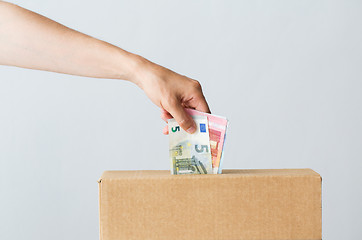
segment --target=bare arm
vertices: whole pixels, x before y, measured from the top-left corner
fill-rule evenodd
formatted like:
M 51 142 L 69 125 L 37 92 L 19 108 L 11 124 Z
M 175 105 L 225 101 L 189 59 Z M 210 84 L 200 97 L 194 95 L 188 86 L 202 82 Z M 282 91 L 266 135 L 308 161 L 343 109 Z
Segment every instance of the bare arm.
M 128 52 L 118 47 L 68 28 L 43 16 L 9 3 L 0 1 L 0 64 L 55 72 L 76 75 L 99 78 L 121 79 L 130 81 L 138 85 L 156 105 L 162 109 L 162 118 L 165 119 L 173 116 L 184 129 L 193 132 L 194 123 L 188 114 L 184 111 L 184 107 L 194 108 L 201 111 L 210 112 L 202 92 L 200 84 L 195 80 L 188 78 L 149 61 L 142 57 Z

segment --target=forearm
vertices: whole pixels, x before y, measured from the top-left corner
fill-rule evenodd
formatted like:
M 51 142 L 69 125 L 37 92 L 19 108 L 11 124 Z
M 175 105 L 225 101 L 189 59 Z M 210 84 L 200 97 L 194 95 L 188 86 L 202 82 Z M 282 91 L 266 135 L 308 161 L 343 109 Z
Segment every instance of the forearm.
M 0 1 L 0 64 L 62 73 L 89 77 L 121 79 L 128 80 L 138 85 L 154 103 L 162 109 L 164 119 L 174 117 L 179 123 L 181 127 L 191 133 L 195 131 L 195 124 L 191 117 L 183 108 L 187 107 L 206 112 L 210 111 L 201 89 L 199 82 L 165 68 L 110 44 L 96 39 L 68 28 L 45 17 L 12 4 Z
M 45 17 L 12 4 L 0 1 L 0 64 L 22 67 L 90 77 L 120 79 L 129 80 L 138 84 L 134 74 L 141 62 L 145 62 L 146 60 L 110 44 L 96 39 L 66 27 Z

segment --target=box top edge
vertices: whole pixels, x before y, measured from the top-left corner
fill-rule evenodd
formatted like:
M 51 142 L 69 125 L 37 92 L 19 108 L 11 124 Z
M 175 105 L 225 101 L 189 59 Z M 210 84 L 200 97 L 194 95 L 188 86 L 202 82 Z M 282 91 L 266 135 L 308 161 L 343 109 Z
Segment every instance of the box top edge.
M 101 177 L 98 181 L 99 183 L 104 179 L 112 179 L 135 178 L 168 178 L 183 177 L 189 178 L 202 177 L 206 178 L 225 177 L 261 177 L 286 176 L 284 177 L 293 176 L 315 176 L 320 178 L 320 174 L 309 168 L 305 168 L 301 169 L 225 169 L 222 174 L 191 175 L 171 175 L 170 170 L 110 170 L 104 171 Z

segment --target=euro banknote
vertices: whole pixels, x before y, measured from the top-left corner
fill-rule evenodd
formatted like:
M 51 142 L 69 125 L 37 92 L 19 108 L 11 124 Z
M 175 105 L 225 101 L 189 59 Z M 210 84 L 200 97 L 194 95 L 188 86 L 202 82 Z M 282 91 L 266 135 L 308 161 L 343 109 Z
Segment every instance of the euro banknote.
M 190 109 L 185 110 L 192 116 L 206 116 L 208 120 L 210 146 L 212 158 L 212 165 L 214 174 L 221 173 L 222 169 L 223 152 L 227 128 L 228 124 L 228 120 L 224 117 L 206 113 Z
M 198 115 L 200 116 L 194 115 L 193 118 L 196 124 L 196 130 L 194 134 L 190 134 L 183 130 L 175 120 L 176 119 L 168 119 L 169 139 L 169 147 L 171 163 L 171 173 L 176 175 L 185 174 L 211 174 L 213 173 L 209 134 L 208 120 L 206 116 Z

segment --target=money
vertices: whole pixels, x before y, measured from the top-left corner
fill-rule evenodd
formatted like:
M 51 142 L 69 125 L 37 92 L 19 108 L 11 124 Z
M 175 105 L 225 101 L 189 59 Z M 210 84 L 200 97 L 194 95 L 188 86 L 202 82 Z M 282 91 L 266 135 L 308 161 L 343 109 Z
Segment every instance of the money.
M 171 173 L 176 175 L 183 174 L 211 174 L 213 173 L 209 134 L 208 120 L 206 116 L 198 116 L 194 115 L 193 118 L 196 124 L 196 131 L 194 134 L 190 134 L 183 130 L 174 119 L 168 119 L 169 139 L 169 147 L 171 162 Z
M 223 151 L 228 123 L 228 120 L 224 117 L 210 114 L 190 109 L 185 110 L 192 116 L 206 116 L 208 119 L 209 129 L 210 141 L 210 145 L 212 158 L 213 174 L 221 174 L 222 169 Z
M 189 134 L 182 129 L 174 119 L 168 119 L 169 137 L 169 146 L 171 162 L 171 174 L 216 174 L 221 173 L 222 169 L 223 150 L 228 122 L 228 120 L 224 117 L 214 115 L 205 113 L 190 109 L 185 109 L 193 118 L 197 126 L 197 131 L 193 134 Z

